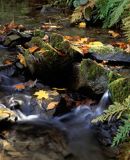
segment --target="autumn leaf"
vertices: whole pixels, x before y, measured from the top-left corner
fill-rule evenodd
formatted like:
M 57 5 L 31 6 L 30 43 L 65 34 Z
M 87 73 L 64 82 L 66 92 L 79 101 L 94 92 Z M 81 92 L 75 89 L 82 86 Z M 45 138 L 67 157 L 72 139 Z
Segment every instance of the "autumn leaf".
M 95 42 L 91 42 L 88 44 L 90 47 L 95 46 L 104 46 L 104 44 L 102 42 L 98 41 L 93 41 Z
M 42 99 L 45 98 L 43 99 L 48 99 L 49 97 L 48 92 L 43 90 L 40 90 L 34 93 L 34 95 L 38 97 L 36 98 L 40 100 Z
M 3 61 L 3 64 L 8 65 L 14 64 L 13 63 L 11 60 L 7 59 Z
M 81 22 L 80 24 L 79 22 L 79 28 L 86 28 L 86 23 L 85 22 Z
M 20 63 L 24 65 L 26 67 L 27 66 L 25 58 L 22 54 L 19 53 L 17 56 L 17 57 L 20 61 Z
M 22 90 L 26 89 L 25 88 L 25 87 L 24 83 L 20 83 L 20 84 L 13 85 L 13 88 L 19 91 Z
M 55 102 L 50 102 L 47 107 L 47 110 L 51 110 L 57 107 L 57 106 L 59 102 L 53 101 Z
M 39 48 L 39 47 L 35 45 L 36 46 L 32 46 L 32 47 L 28 49 L 31 54 L 38 50 Z
M 111 30 L 109 30 L 108 33 L 111 35 L 113 35 L 111 36 L 115 38 L 120 37 L 120 34 Z

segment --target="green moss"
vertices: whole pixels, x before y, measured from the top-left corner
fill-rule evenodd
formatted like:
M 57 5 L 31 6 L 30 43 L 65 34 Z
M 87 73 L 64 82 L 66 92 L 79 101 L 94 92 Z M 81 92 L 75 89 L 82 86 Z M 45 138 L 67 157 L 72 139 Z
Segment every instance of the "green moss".
M 112 98 L 113 103 L 114 101 L 122 103 L 126 97 L 127 98 L 130 94 L 130 79 L 126 78 L 120 78 L 114 81 L 109 84 L 109 88 Z
M 108 73 L 108 77 L 109 83 L 110 83 L 119 78 L 121 78 L 121 75 L 115 72 L 111 71 L 109 72 Z
M 94 80 L 98 77 L 99 77 L 103 75 L 107 75 L 107 71 L 101 66 L 99 65 L 95 62 L 89 59 L 85 60 L 83 60 L 81 64 L 81 72 L 86 75 L 88 80 Z M 85 70 L 86 69 L 88 70 Z
M 55 33 L 52 33 L 50 37 L 50 44 L 55 48 L 60 49 L 61 48 L 61 44 L 64 40 L 63 36 L 59 34 Z

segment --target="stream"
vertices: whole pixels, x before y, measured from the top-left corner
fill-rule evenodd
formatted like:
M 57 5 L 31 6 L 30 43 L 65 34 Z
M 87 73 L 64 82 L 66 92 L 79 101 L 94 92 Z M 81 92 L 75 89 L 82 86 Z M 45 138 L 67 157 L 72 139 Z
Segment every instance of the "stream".
M 26 83 L 27 79 L 24 74 L 20 69 L 16 71 L 17 66 L 12 66 L 11 68 L 7 65 L 5 69 L 1 69 L 0 74 L 0 108 L 8 108 L 15 112 L 16 116 L 13 120 L 15 119 L 15 123 L 7 125 L 4 129 L 7 133 L 4 138 L 0 135 L 0 160 L 15 160 L 13 159 L 22 160 L 92 160 L 114 160 L 114 158 L 108 154 L 112 154 L 112 151 L 101 145 L 97 138 L 96 127 L 91 124 L 91 120 L 99 115 L 107 108 L 110 103 L 109 91 L 106 91 L 97 103 L 91 105 L 82 104 L 72 108 L 68 113 L 68 110 L 65 114 L 52 116 L 53 113 L 47 112 L 41 104 L 41 108 L 37 108 L 37 102 L 32 98 L 31 94 L 33 90 L 32 88 L 26 89 L 22 92 L 14 88 L 14 85 L 21 83 Z M 92 28 L 84 29 L 79 29 L 78 27 L 74 27 L 68 26 L 67 21 L 68 23 L 67 12 L 63 18 L 62 17 L 64 14 L 54 16 L 45 14 L 41 12 L 42 6 L 46 2 L 43 0 L 27 0 L 29 1 L 24 0 L 21 2 L 18 0 L 0 0 L 0 26 L 13 20 L 17 23 L 25 25 L 28 29 L 35 28 L 39 27 L 46 22 L 51 22 L 57 25 L 63 25 L 64 29 L 55 30 L 55 32 L 60 33 L 66 35 L 77 35 L 82 36 L 86 35 L 91 38 L 97 38 L 105 43 L 111 41 L 111 37 L 107 34 L 108 30 Z M 3 62 L 9 57 L 15 61 L 16 54 L 15 50 L 9 50 L 6 47 L 0 46 L 0 66 L 2 67 Z M 36 84 L 36 89 L 49 88 L 48 86 L 44 86 L 40 80 Z

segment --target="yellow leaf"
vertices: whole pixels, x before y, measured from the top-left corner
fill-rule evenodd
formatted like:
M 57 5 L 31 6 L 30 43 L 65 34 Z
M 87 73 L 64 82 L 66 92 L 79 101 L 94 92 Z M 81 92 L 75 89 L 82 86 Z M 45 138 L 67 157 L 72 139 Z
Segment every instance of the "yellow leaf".
M 111 30 L 109 30 L 108 32 L 111 36 L 112 34 L 112 37 L 117 38 L 115 37 L 120 37 L 120 34 Z
M 47 107 L 47 110 L 50 110 L 56 108 L 59 102 L 53 101 L 55 102 L 50 102 Z
M 86 23 L 85 22 L 81 22 L 80 24 L 79 22 L 79 28 L 86 28 Z
M 94 41 L 96 42 L 90 42 L 89 45 L 90 47 L 95 46 L 104 46 L 104 44 L 103 43 L 99 41 Z
M 19 53 L 17 56 L 17 57 L 20 61 L 20 63 L 24 65 L 26 67 L 27 66 L 25 58 L 22 54 Z
M 34 95 L 38 97 L 36 98 L 39 99 L 39 100 L 45 98 L 43 99 L 48 99 L 49 97 L 48 92 L 46 91 L 40 90 L 34 93 Z

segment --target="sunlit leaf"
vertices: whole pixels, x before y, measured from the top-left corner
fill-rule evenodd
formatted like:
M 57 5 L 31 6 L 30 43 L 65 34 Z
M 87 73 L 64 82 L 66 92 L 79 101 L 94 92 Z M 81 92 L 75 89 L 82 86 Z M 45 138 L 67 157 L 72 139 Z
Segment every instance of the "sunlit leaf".
M 79 28 L 86 28 L 86 23 L 85 22 L 81 22 L 80 24 L 79 22 Z
M 39 99 L 48 99 L 49 97 L 48 92 L 43 90 L 40 90 L 34 93 L 34 94 L 37 98 L 37 99 L 41 100 Z
M 104 46 L 104 44 L 102 42 L 98 41 L 93 41 L 95 42 L 91 42 L 90 41 L 89 46 Z
M 57 107 L 57 106 L 59 102 L 53 101 L 55 102 L 50 102 L 47 107 L 47 110 L 51 110 Z
M 111 35 L 113 35 L 111 36 L 115 38 L 120 37 L 120 34 L 111 30 L 109 30 L 108 33 Z
M 17 56 L 17 57 L 20 61 L 20 63 L 24 65 L 26 67 L 27 66 L 25 58 L 22 54 L 19 53 Z

